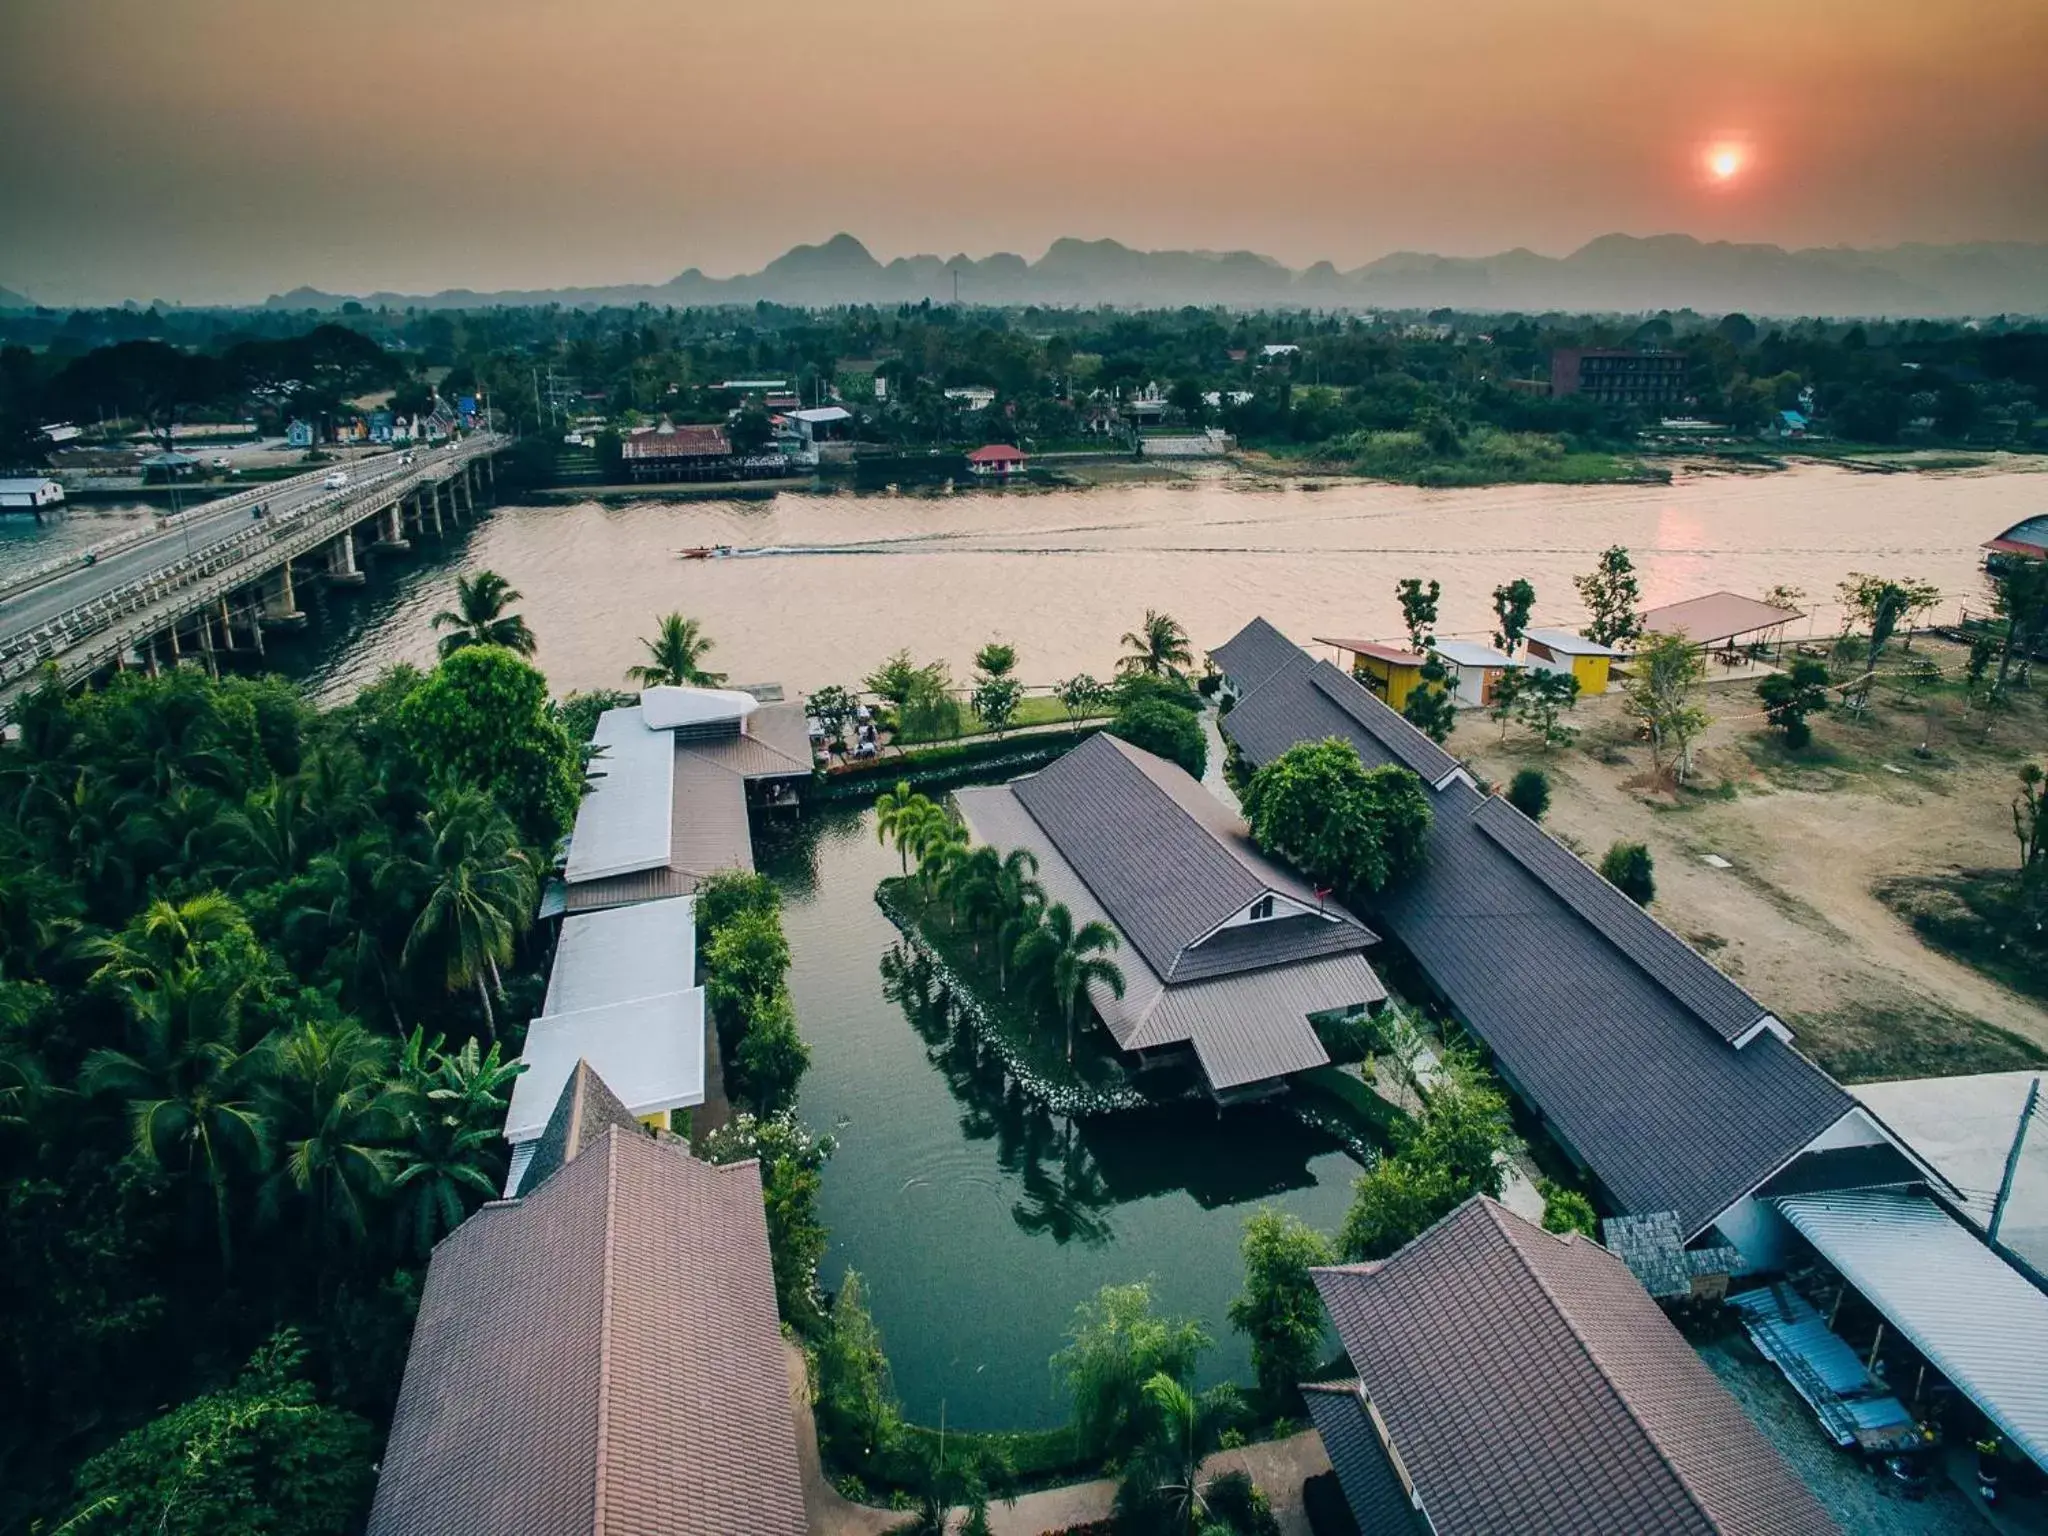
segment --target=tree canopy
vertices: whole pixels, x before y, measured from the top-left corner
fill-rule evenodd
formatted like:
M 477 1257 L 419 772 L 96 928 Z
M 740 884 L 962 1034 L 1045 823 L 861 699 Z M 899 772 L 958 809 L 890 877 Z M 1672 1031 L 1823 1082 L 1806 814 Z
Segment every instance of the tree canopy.
M 1432 813 L 1420 780 L 1409 770 L 1391 764 L 1367 770 L 1350 743 L 1336 737 L 1292 747 L 1254 774 L 1243 798 L 1245 813 L 1259 847 L 1286 858 L 1313 880 L 1348 899 L 1378 893 L 1419 868 Z

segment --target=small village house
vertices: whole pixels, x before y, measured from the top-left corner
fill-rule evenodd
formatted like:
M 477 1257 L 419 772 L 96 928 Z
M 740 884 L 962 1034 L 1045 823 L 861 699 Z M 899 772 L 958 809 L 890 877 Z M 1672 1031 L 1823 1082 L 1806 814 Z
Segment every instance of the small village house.
M 1501 678 L 1519 663 L 1504 653 L 1484 643 L 1453 639 L 1439 639 L 1432 642 L 1430 652 L 1444 667 L 1450 676 L 1450 693 L 1459 708 L 1489 708 L 1495 701 Z
M 979 478 L 1004 479 L 1024 473 L 1028 460 L 1021 450 L 1009 444 L 991 444 L 975 449 L 966 456 L 969 473 Z
M 287 446 L 296 449 L 309 449 L 314 446 L 316 434 L 313 424 L 302 419 L 295 418 L 287 425 L 285 436 Z
M 1421 672 L 1429 658 L 1400 648 L 1368 640 L 1315 637 L 1315 643 L 1333 647 L 1340 652 L 1350 673 L 1395 711 L 1401 710 L 1409 696 L 1421 681 Z
M 34 476 L 0 479 L 0 511 L 20 511 L 37 512 L 62 505 L 65 498 L 61 483 L 47 477 Z
M 1594 696 L 1605 693 L 1610 685 L 1612 663 L 1626 658 L 1628 653 L 1561 628 L 1537 627 L 1524 631 L 1525 664 L 1529 667 L 1572 676 L 1578 680 L 1580 696 Z

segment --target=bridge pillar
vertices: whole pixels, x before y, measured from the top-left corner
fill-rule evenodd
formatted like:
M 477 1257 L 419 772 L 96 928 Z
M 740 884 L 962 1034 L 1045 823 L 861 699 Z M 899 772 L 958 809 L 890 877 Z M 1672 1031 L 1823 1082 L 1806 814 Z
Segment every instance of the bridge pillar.
M 338 585 L 362 585 L 366 580 L 357 563 L 352 529 L 344 529 L 328 547 L 328 581 Z
M 204 609 L 197 616 L 197 636 L 202 657 L 207 670 L 212 677 L 219 678 L 219 669 L 214 646 L 209 615 Z
M 495 455 L 487 455 L 483 461 L 491 490 L 495 491 Z
M 473 516 L 475 509 L 474 492 L 471 475 L 473 466 L 465 464 L 460 481 L 465 510 Z
M 418 506 L 423 521 L 430 525 L 433 533 L 438 536 L 444 534 L 445 530 L 437 496 L 431 499 L 423 495 L 418 498 Z
M 437 521 L 441 516 L 441 481 L 435 480 L 431 486 L 432 505 Z M 449 509 L 449 514 L 451 521 L 455 515 L 455 509 L 451 498 Z
M 177 665 L 181 658 L 182 654 L 180 645 L 177 620 L 173 619 L 169 629 L 170 652 L 173 668 Z
M 406 538 L 399 503 L 393 502 L 377 515 L 381 534 L 376 547 L 395 552 L 401 552 L 410 548 L 409 542 Z
M 261 624 L 268 623 L 281 627 L 301 628 L 307 621 L 306 615 L 297 607 L 292 563 L 287 559 L 264 585 L 260 596 L 257 627 L 260 636 Z

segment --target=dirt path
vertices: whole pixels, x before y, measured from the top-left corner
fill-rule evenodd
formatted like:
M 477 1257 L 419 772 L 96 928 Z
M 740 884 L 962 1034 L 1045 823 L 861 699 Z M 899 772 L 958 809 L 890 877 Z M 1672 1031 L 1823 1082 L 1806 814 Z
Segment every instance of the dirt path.
M 1705 689 L 1706 706 L 1717 718 L 1698 750 L 1692 788 L 1675 796 L 1652 788 L 1648 749 L 1635 743 L 1618 694 L 1584 702 L 1572 720 L 1583 732 L 1576 746 L 1543 754 L 1514 726 L 1505 745 L 1490 719 L 1465 716 L 1450 745 L 1503 786 L 1519 767 L 1540 766 L 1552 780 L 1553 804 L 1545 824 L 1594 861 L 1615 840 L 1643 841 L 1656 860 L 1656 915 L 1793 1025 L 1804 1047 L 1838 1074 L 1853 1078 L 1976 1070 L 1984 1064 L 2021 1065 L 2025 1053 L 2006 1034 L 2048 1050 L 2048 1010 L 1927 946 L 1874 892 L 1887 879 L 2010 865 L 2015 854 L 2008 810 L 2019 760 L 2048 746 L 2048 710 L 2032 699 L 1999 725 L 1988 745 L 1949 699 L 1932 711 L 1878 704 L 1868 725 L 1828 717 L 1817 722 L 1818 761 L 1802 765 L 1750 742 L 1762 725 L 1751 686 L 1725 683 Z M 1934 646 L 1936 659 L 1954 666 L 1954 648 Z M 1914 755 L 1924 731 L 1934 757 Z M 1707 854 L 1729 861 L 1725 870 L 1704 862 Z

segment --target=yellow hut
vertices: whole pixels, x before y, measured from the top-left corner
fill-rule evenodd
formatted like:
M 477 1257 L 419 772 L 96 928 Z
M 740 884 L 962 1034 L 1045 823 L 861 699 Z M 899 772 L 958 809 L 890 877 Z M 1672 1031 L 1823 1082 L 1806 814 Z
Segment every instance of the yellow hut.
M 1559 628 L 1530 628 L 1523 633 L 1527 665 L 1555 672 L 1568 673 L 1578 679 L 1581 697 L 1604 694 L 1610 686 L 1612 662 L 1627 657 L 1628 652 L 1590 640 L 1573 632 Z
M 1398 712 L 1419 682 L 1421 670 L 1426 663 L 1426 657 L 1369 640 L 1316 637 L 1316 643 L 1331 646 L 1339 651 L 1352 675 Z

